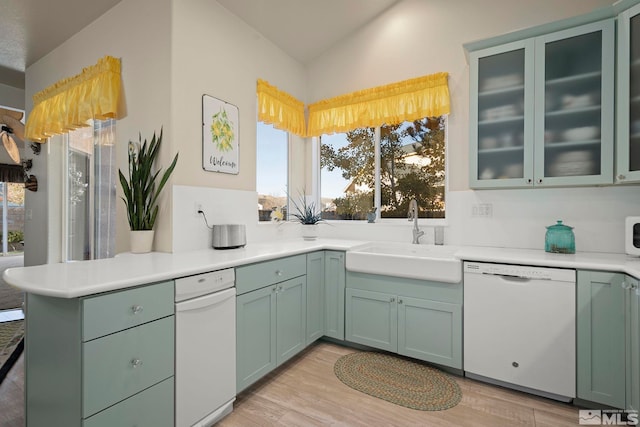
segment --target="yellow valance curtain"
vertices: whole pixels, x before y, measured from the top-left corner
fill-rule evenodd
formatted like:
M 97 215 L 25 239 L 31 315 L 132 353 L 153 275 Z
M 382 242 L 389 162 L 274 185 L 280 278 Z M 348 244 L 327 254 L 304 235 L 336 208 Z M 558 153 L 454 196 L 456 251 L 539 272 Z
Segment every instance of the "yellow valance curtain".
M 258 108 L 258 120 L 268 124 L 272 124 L 276 128 L 301 136 L 305 136 L 305 125 L 304 104 L 292 96 L 263 80 L 258 79 L 257 84 Z
M 25 137 L 33 141 L 43 143 L 52 135 L 64 133 L 77 128 L 88 126 L 87 121 L 91 119 L 104 120 L 118 117 L 119 98 L 121 89 L 121 82 L 120 59 L 108 56 L 104 56 L 94 65 L 83 69 L 82 73 L 60 81 L 33 96 L 34 107 L 29 115 L 25 129 Z
M 443 115 L 450 113 L 450 102 L 447 78 L 449 73 L 442 72 L 378 87 L 363 90 L 320 101 L 308 106 L 309 119 L 307 136 L 317 136 L 340 132 L 344 132 L 363 127 L 374 127 L 386 124 L 397 124 L 418 119 Z

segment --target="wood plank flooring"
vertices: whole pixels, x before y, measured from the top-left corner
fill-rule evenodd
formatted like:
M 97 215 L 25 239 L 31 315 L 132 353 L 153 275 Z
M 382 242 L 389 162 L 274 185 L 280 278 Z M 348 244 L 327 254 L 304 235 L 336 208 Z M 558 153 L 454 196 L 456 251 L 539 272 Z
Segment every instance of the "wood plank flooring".
M 578 425 L 578 408 L 565 404 L 460 377 L 454 376 L 462 391 L 462 401 L 455 407 L 445 411 L 428 412 L 409 409 L 372 397 L 347 387 L 334 376 L 333 367 L 338 357 L 356 350 L 321 341 L 239 395 L 233 412 L 219 423 L 220 427 L 281 426 L 455 426 L 491 427 L 502 426 L 516 426 L 557 427 Z
M 454 376 L 462 391 L 462 401 L 455 407 L 445 411 L 431 412 L 413 410 L 395 405 L 351 389 L 339 381 L 333 373 L 333 366 L 338 357 L 356 350 L 322 341 L 308 349 L 239 395 L 233 413 L 218 423 L 219 427 L 286 426 L 425 426 L 486 427 L 517 426 L 558 427 L 578 425 L 578 409 L 572 406 L 464 378 Z M 23 357 L 20 358 L 7 378 L 0 386 L 0 427 L 20 427 L 24 425 L 23 404 Z

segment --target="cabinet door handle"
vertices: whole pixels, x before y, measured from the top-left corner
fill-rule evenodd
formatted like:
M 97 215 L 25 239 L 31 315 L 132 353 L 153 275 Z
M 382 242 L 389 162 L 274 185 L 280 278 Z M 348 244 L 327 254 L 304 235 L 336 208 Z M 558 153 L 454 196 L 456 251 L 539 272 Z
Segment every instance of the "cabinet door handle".
M 621 284 L 621 287 L 626 290 L 629 290 L 634 288 L 633 284 L 628 283 L 625 281 L 624 280 Z
M 272 288 L 272 292 L 276 292 L 277 288 L 277 286 Z
M 141 366 L 142 366 L 143 362 L 139 359 L 137 358 L 135 358 L 131 360 L 131 364 L 133 368 L 137 368 Z
M 205 278 L 201 278 L 196 282 L 200 283 L 204 283 L 206 280 Z
M 141 305 L 133 305 L 131 308 L 131 310 L 134 315 L 139 314 L 143 312 L 143 306 Z
M 391 303 L 395 302 L 395 298 L 393 296 L 391 299 L 390 297 L 390 302 L 393 302 Z
M 276 276 L 280 276 L 279 277 L 283 275 L 283 272 L 280 270 L 276 270 L 275 272 Z
M 620 175 L 617 175 L 617 179 L 620 181 L 622 181 L 626 179 L 626 176 L 622 174 L 618 174 Z
M 527 180 L 527 184 L 532 184 L 533 180 L 530 178 L 528 179 Z
M 540 184 L 544 181 L 540 178 L 540 179 L 537 180 L 537 183 Z
M 283 286 L 279 286 L 278 290 L 280 293 L 283 289 Z
M 399 304 L 403 304 L 403 300 L 401 299 L 399 299 L 398 302 Z

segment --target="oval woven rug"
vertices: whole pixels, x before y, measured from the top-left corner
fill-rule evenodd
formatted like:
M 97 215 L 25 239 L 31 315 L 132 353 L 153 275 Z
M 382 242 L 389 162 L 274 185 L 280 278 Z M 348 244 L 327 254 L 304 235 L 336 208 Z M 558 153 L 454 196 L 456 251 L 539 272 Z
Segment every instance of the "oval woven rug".
M 463 396 L 457 383 L 445 373 L 437 369 L 418 363 L 384 354 L 373 352 L 357 352 L 343 356 L 337 360 L 334 366 L 335 375 L 346 385 L 356 390 L 401 406 L 424 411 L 435 411 L 448 409 L 457 405 Z

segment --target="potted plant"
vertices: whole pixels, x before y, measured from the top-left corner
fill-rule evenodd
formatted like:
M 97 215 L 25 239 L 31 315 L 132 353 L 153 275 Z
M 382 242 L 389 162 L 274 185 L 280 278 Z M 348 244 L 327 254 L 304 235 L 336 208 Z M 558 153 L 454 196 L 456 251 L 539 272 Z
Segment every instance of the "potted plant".
M 305 240 L 313 240 L 317 238 L 318 234 L 318 223 L 323 222 L 321 212 L 317 210 L 314 202 L 308 202 L 305 196 L 301 194 L 301 203 L 299 204 L 292 200 L 292 203 L 296 211 L 290 214 L 294 217 L 302 224 L 302 235 Z
M 127 216 L 131 232 L 131 252 L 136 253 L 151 252 L 154 234 L 153 229 L 159 209 L 157 202 L 159 196 L 177 163 L 178 153 L 174 158 L 170 166 L 164 173 L 157 184 L 156 181 L 161 173 L 161 169 L 155 170 L 154 164 L 159 152 L 162 141 L 162 129 L 157 139 L 155 132 L 149 144 L 146 139 L 142 142 L 140 134 L 138 143 L 130 141 L 128 147 L 129 177 L 128 181 L 119 168 L 119 178 L 124 194 L 123 200 L 127 210 Z

